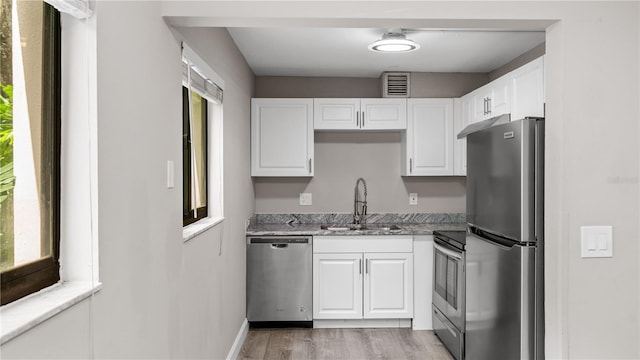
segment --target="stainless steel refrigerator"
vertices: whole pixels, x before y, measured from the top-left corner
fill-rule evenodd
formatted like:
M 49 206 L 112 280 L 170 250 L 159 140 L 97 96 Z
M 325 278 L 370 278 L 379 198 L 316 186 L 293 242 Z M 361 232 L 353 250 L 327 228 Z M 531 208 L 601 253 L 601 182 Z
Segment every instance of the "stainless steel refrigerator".
M 543 231 L 544 165 L 544 119 L 530 118 L 493 126 L 467 135 L 467 235 L 465 272 L 466 286 L 465 358 L 469 360 L 484 359 L 544 359 L 543 259 L 544 245 Z

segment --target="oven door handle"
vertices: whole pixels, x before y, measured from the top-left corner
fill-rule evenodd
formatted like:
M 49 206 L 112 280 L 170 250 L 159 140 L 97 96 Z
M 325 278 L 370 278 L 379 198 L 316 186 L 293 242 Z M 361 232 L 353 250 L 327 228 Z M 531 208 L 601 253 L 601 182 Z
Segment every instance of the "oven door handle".
M 461 261 L 462 259 L 462 255 L 460 252 L 456 252 L 444 247 L 445 246 L 439 245 L 439 244 L 434 242 L 434 249 L 443 253 L 448 256 Z

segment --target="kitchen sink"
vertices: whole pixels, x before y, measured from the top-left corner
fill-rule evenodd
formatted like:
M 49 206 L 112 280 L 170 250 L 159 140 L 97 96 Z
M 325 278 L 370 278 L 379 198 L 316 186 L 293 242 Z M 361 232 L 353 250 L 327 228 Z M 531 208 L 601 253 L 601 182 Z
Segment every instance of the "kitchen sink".
M 338 225 L 322 225 L 319 227 L 323 230 L 336 231 L 363 231 L 367 230 L 388 231 L 400 230 L 400 227 L 396 225 L 371 224 L 370 224 L 342 224 Z

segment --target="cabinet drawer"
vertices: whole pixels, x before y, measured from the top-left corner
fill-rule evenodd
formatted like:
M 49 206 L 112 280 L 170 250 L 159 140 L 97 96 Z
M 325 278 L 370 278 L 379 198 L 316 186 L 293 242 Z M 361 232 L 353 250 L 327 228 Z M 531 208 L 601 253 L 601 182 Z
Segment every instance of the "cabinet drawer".
M 397 252 L 410 253 L 413 251 L 413 236 L 409 235 L 372 235 L 368 236 L 365 235 L 361 236 L 314 236 L 314 240 L 313 253 L 348 253 L 352 252 L 356 253 L 373 252 L 389 252 L 393 253 Z

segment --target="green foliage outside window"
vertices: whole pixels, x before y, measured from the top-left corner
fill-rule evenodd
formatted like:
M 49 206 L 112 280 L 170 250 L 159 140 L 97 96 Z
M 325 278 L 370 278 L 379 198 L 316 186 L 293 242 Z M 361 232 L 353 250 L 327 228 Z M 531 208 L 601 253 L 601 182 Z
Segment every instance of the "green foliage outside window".
M 13 171 L 13 89 L 12 85 L 8 85 L 0 84 L 0 269 L 5 269 L 13 266 L 13 191 L 15 184 L 15 177 Z

